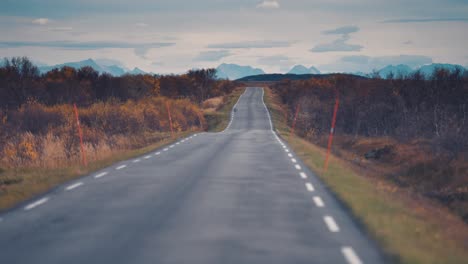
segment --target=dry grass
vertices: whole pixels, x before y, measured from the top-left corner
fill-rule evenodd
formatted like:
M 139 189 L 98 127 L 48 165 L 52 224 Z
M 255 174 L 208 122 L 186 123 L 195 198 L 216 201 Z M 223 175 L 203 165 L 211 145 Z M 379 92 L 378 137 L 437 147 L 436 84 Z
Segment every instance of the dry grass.
M 73 117 L 72 107 L 65 105 L 48 107 L 35 103 L 25 106 L 17 113 L 13 113 L 20 122 L 11 124 L 4 121 L 5 128 L 24 127 L 32 128 L 37 133 L 25 132 L 7 134 L 0 134 L 0 150 L 3 154 L 0 158 L 0 209 L 5 209 L 69 180 L 87 174 L 116 162 L 140 155 L 173 141 L 170 131 L 166 107 L 166 101 L 169 105 L 176 137 L 184 136 L 189 133 L 207 128 L 219 130 L 226 126 L 231 109 L 243 91 L 240 87 L 230 95 L 209 100 L 203 105 L 217 110 L 206 113 L 208 124 L 199 108 L 187 100 L 170 100 L 166 98 L 149 98 L 138 102 L 130 101 L 123 103 L 116 102 L 100 103 L 79 110 L 84 134 L 84 148 L 89 164 L 86 168 L 80 165 L 80 146 Z M 32 115 L 34 119 L 43 122 L 33 122 L 29 120 Z
M 222 105 L 218 105 L 218 109 L 216 112 L 208 111 L 204 111 L 205 120 L 207 121 L 208 131 L 217 132 L 222 131 L 227 125 L 229 123 L 231 110 L 245 89 L 244 87 L 240 87 L 235 89 L 232 93 L 224 97 Z
M 81 166 L 81 150 L 73 108 L 69 105 L 61 105 L 47 106 L 34 102 L 26 104 L 18 110 L 11 110 L 1 119 L 0 142 L 0 209 L 4 209 L 49 189 L 63 182 L 88 173 L 118 160 L 137 155 L 171 141 L 170 127 L 168 117 L 167 104 L 170 108 L 174 132 L 179 135 L 202 130 L 207 126 L 200 108 L 188 100 L 173 100 L 161 97 L 144 98 L 138 102 L 129 100 L 125 102 L 113 101 L 96 103 L 85 108 L 79 108 L 81 126 L 83 131 L 84 152 L 90 165 L 86 168 Z
M 323 173 L 322 169 L 325 150 L 305 140 L 289 134 L 289 130 L 284 121 L 280 102 L 276 96 L 266 89 L 266 102 L 272 114 L 276 129 L 302 159 L 334 192 L 350 209 L 358 220 L 363 223 L 370 235 L 374 237 L 389 257 L 392 262 L 405 263 L 466 263 L 468 256 L 468 228 L 459 218 L 444 208 L 397 186 L 379 177 L 373 177 L 352 163 L 337 157 L 333 156 L 327 174 Z M 365 149 L 374 144 L 390 143 L 383 138 L 381 142 L 376 143 L 363 141 L 358 144 Z
M 141 148 L 129 149 L 117 149 L 104 151 L 93 157 L 87 167 L 80 166 L 78 161 L 67 166 L 58 166 L 54 163 L 52 167 L 28 167 L 5 169 L 0 170 L 0 180 L 4 182 L 6 181 L 11 183 L 0 188 L 0 210 L 9 208 L 20 202 L 28 199 L 44 192 L 54 187 L 72 179 L 86 175 L 92 172 L 111 165 L 116 162 L 145 154 L 177 140 L 179 138 L 185 136 L 191 132 L 182 132 L 177 134 L 175 138 L 171 138 L 170 133 L 162 133 L 157 135 L 158 141 Z
M 225 97 L 223 96 L 218 96 L 220 97 L 216 97 L 205 100 L 202 104 L 202 106 L 204 113 L 211 113 L 215 112 L 220 109 L 225 101 Z

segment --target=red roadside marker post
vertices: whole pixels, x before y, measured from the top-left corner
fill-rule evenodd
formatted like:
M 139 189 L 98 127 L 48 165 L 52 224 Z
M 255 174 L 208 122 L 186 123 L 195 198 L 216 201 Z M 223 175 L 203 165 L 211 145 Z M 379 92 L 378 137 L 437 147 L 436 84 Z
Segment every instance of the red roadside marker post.
M 198 117 L 200 126 L 200 130 L 201 130 L 205 129 L 203 128 L 202 117 L 200 112 L 197 112 Z
M 298 102 L 296 109 L 295 115 L 291 129 L 291 134 L 293 134 L 295 129 L 297 119 L 300 108 L 300 104 Z
M 80 123 L 79 118 L 78 110 L 76 104 L 74 104 L 74 109 L 76 120 L 77 125 L 78 133 L 80 140 L 81 156 L 82 160 L 82 164 L 86 167 L 87 165 L 87 161 L 86 154 L 84 148 L 83 139 L 83 135 Z
M 331 152 L 331 148 L 334 134 L 335 130 L 335 128 L 337 113 L 339 106 L 339 95 L 337 90 L 335 88 L 335 103 L 332 121 L 329 137 L 328 141 L 328 145 L 327 152 L 324 165 L 324 172 L 326 172 L 328 170 L 329 158 Z
M 174 138 L 174 134 L 172 120 L 170 112 L 169 104 L 166 100 L 166 106 L 168 114 L 169 122 L 170 122 L 171 134 L 172 138 Z

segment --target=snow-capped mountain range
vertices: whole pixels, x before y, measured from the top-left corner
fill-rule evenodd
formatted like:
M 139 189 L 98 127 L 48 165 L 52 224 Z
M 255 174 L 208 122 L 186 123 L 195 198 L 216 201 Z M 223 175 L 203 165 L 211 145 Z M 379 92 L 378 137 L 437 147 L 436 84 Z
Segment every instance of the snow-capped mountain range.
M 72 67 L 76 69 L 87 66 L 91 67 L 100 73 L 107 73 L 116 76 L 121 76 L 125 74 L 130 74 L 134 75 L 143 74 L 154 74 L 152 73 L 148 73 L 136 67 L 132 70 L 128 69 L 120 64 L 112 64 L 112 61 L 106 60 L 98 60 L 88 59 L 81 61 L 64 63 L 51 66 L 41 65 L 38 68 L 41 73 L 45 73 L 55 68 L 60 68 L 64 66 Z M 465 67 L 455 64 L 448 64 L 434 63 L 432 64 L 424 65 L 418 68 L 412 68 L 404 64 L 392 65 L 388 65 L 375 72 L 382 78 L 387 78 L 392 75 L 396 77 L 407 76 L 417 71 L 421 72 L 423 76 L 429 77 L 433 73 L 435 69 L 443 68 L 452 72 L 456 70 L 467 71 Z M 251 66 L 243 66 L 235 64 L 227 64 L 223 63 L 217 67 L 217 77 L 223 79 L 228 79 L 233 80 L 249 76 L 265 74 L 263 70 L 259 68 L 255 68 Z M 322 74 L 315 66 L 308 67 L 301 65 L 295 65 L 286 73 L 299 75 L 304 74 Z M 357 72 L 353 72 L 352 74 L 363 76 L 371 76 L 371 73 Z
M 121 76 L 125 74 L 146 74 L 148 73 L 136 67 L 132 71 L 122 66 L 116 65 L 110 65 L 106 63 L 100 63 L 92 59 L 88 59 L 83 61 L 73 62 L 69 62 L 61 64 L 50 66 L 38 66 L 40 73 L 45 73 L 56 68 L 61 68 L 65 66 L 71 67 L 77 69 L 87 66 L 91 67 L 100 73 L 106 73 L 110 74 L 114 76 Z

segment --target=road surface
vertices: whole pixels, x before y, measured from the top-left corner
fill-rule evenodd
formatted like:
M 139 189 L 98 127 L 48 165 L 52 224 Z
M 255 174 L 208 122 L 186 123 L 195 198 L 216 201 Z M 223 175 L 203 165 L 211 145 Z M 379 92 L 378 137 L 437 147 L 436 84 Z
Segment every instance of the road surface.
M 198 263 L 202 264 L 279 263 L 382 263 L 382 257 L 374 243 L 369 240 L 346 212 L 311 171 L 307 169 L 283 141 L 273 132 L 269 115 L 263 101 L 263 89 L 248 87 L 239 100 L 228 128 L 220 133 L 205 133 L 197 134 L 138 158 L 119 163 L 90 175 L 68 183 L 0 215 L 0 263 L 78 263 Z

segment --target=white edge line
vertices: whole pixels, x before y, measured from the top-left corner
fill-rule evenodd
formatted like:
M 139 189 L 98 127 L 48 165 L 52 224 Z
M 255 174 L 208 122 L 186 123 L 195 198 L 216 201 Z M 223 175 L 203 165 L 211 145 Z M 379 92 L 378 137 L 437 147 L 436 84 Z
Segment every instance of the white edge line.
M 123 165 L 116 167 L 116 170 L 120 170 L 127 167 L 127 165 Z
M 362 262 L 355 252 L 352 247 L 342 247 L 341 249 L 342 253 L 349 264 L 362 264 Z
M 108 174 L 108 172 L 104 172 L 100 173 L 94 176 L 94 178 L 97 178 L 95 179 L 100 178 Z
M 73 184 L 65 188 L 66 191 L 69 191 L 81 186 L 82 184 L 83 186 L 83 182 L 79 182 L 74 184 Z
M 222 131 L 220 133 L 226 132 L 230 127 L 233 121 L 234 117 L 234 115 L 235 115 L 233 110 L 236 108 L 243 95 L 244 95 L 247 90 L 246 88 L 244 91 L 239 97 L 237 101 L 231 110 L 230 117 L 230 121 L 226 128 Z
M 325 206 L 323 200 L 320 198 L 322 197 L 316 196 L 313 197 L 314 203 L 315 203 L 317 207 L 323 207 Z
M 30 210 L 47 202 L 49 199 L 48 197 L 44 197 L 44 198 L 38 200 L 32 203 L 31 203 L 24 207 L 24 210 Z
M 307 189 L 309 192 L 313 192 L 315 190 L 312 184 L 308 182 L 305 184 L 305 185 Z
M 328 216 L 324 216 L 324 218 L 323 218 L 330 232 L 339 232 L 339 227 L 335 221 L 333 217 L 326 215 Z

